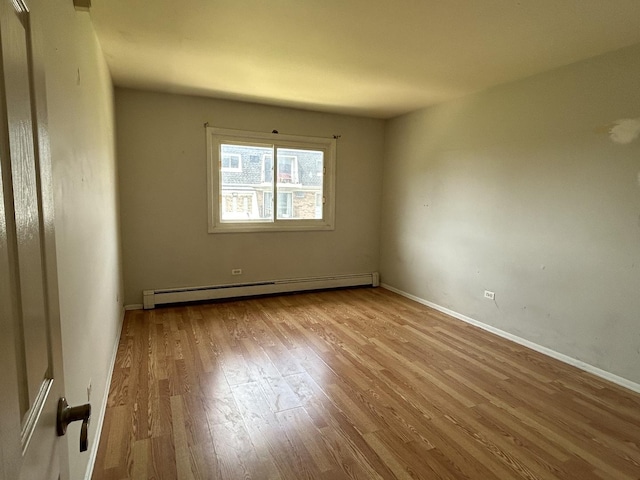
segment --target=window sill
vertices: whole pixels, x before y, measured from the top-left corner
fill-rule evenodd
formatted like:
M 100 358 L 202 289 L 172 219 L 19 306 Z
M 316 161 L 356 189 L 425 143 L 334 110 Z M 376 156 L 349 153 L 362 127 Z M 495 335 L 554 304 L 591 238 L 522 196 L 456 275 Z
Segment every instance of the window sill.
M 275 224 L 258 224 L 220 224 L 209 227 L 208 233 L 212 234 L 229 233 L 259 233 L 282 232 L 295 232 L 318 231 L 331 231 L 335 230 L 335 225 L 324 223 L 308 224 L 301 224 L 299 223 L 288 225 L 282 222 Z

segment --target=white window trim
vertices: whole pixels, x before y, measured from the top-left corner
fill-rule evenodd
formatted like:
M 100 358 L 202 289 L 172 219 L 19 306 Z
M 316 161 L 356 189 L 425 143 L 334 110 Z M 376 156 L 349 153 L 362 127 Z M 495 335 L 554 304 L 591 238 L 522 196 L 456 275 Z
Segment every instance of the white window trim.
M 335 230 L 335 184 L 336 162 L 336 139 L 330 138 L 275 134 L 226 129 L 206 126 L 208 159 L 208 233 L 272 232 L 277 231 L 302 231 Z M 221 143 L 228 143 L 240 145 L 268 145 L 274 147 L 274 153 L 276 148 L 294 148 L 324 151 L 323 208 L 323 219 L 277 219 L 277 183 L 273 184 L 275 201 L 273 206 L 274 220 L 267 222 L 258 221 L 246 222 L 221 222 L 220 217 L 220 176 L 221 168 L 219 147 Z M 273 162 L 277 161 L 274 154 Z

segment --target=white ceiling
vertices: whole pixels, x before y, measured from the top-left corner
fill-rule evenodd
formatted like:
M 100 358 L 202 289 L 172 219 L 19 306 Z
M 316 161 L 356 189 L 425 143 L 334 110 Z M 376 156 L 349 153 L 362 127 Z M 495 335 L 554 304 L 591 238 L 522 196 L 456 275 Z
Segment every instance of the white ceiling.
M 423 107 L 640 42 L 640 0 L 219 0 L 94 0 L 90 13 L 116 85 L 143 89 L 217 97 L 317 110 L 388 118 Z

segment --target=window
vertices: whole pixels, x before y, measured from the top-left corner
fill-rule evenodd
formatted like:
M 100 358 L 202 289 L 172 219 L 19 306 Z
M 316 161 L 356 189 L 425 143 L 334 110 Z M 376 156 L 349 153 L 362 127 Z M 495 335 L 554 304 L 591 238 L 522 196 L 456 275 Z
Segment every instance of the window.
M 239 190 L 227 190 L 222 194 L 221 212 L 221 216 L 228 220 L 247 220 L 259 218 L 259 213 L 257 203 L 257 197 L 255 192 Z
M 287 183 L 298 184 L 298 174 L 297 157 L 293 155 L 278 155 L 278 183 Z
M 262 155 L 262 166 L 261 179 L 263 183 L 265 182 L 269 183 L 273 181 L 273 158 L 271 153 Z
M 221 168 L 222 171 L 229 171 L 240 172 L 242 171 L 241 164 L 241 155 L 230 153 L 225 153 L 222 155 Z
M 323 196 L 320 194 L 316 193 L 315 196 L 315 211 L 316 217 L 320 217 L 322 215 L 323 203 Z
M 263 211 L 262 218 L 272 218 L 273 206 L 273 193 L 270 191 L 264 191 L 263 194 Z
M 292 192 L 278 192 L 278 219 L 285 218 L 291 218 L 293 210 L 292 205 Z
M 207 136 L 209 156 L 208 166 L 209 210 L 209 229 L 210 233 L 303 230 L 330 230 L 334 228 L 335 143 L 334 139 L 248 132 L 207 127 Z

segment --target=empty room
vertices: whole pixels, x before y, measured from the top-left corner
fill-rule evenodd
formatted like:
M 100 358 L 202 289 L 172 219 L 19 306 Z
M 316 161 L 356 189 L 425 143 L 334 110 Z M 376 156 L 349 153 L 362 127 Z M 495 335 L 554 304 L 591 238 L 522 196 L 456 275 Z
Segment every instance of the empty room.
M 517 479 L 640 480 L 640 3 L 635 0 L 474 0 L 405 2 L 205 0 L 3 0 L 0 12 L 1 77 L 0 336 L 0 480 L 281 479 Z

